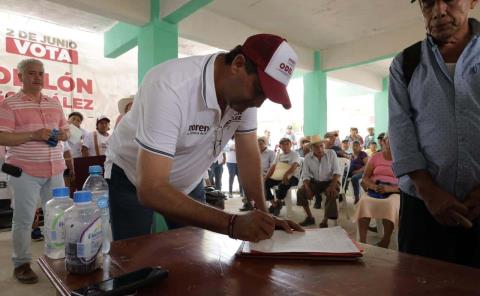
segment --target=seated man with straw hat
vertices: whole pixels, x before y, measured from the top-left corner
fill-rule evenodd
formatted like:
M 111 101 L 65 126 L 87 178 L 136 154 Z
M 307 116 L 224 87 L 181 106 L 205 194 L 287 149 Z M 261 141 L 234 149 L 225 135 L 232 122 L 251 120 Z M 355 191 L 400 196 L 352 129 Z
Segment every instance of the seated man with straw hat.
M 336 220 L 338 216 L 338 211 L 336 202 L 339 192 L 339 181 L 342 174 L 342 169 L 339 165 L 335 151 L 329 149 L 325 149 L 324 143 L 322 139 L 318 134 L 311 137 L 310 147 L 312 151 L 306 155 L 303 163 L 302 174 L 303 185 L 299 189 L 297 193 L 297 203 L 303 207 L 307 215 L 304 221 L 298 224 L 306 226 L 315 224 L 315 220 L 310 210 L 308 200 L 312 200 L 313 196 L 325 193 L 326 197 L 324 218 L 320 224 L 320 228 L 324 228 L 328 227 L 328 219 Z

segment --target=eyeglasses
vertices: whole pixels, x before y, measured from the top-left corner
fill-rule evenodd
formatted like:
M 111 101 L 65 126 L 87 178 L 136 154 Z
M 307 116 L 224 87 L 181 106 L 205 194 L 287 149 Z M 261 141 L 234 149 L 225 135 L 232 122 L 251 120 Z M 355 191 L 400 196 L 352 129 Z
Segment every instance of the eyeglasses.
M 213 151 L 213 156 L 218 156 L 216 155 L 220 154 L 222 145 L 223 129 L 222 128 L 216 127 L 214 131 Z

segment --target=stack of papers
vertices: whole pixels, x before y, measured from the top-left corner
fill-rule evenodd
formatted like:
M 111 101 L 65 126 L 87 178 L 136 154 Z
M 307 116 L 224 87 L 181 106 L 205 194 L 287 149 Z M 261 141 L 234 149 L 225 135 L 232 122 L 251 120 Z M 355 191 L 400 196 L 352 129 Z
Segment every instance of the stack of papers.
M 256 243 L 248 242 L 244 242 L 237 253 L 239 256 L 250 257 L 287 258 L 323 259 L 342 258 L 357 258 L 362 256 L 362 250 L 352 241 L 343 228 L 338 227 L 319 229 L 308 229 L 304 232 L 295 232 L 290 234 L 280 230 L 275 231 L 271 239 L 266 240 Z
M 80 142 L 83 134 L 82 130 L 72 124 L 70 124 L 69 127 L 70 135 L 69 142 L 73 144 L 76 144 Z

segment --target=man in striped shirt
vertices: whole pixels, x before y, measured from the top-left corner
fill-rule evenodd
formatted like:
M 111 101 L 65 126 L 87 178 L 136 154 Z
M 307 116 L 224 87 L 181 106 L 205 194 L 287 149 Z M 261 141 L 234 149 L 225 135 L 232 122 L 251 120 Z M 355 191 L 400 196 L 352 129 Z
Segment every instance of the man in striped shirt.
M 13 200 L 14 210 L 12 226 L 14 277 L 20 282 L 31 284 L 38 281 L 38 276 L 30 269 L 31 256 L 30 249 L 30 231 L 39 197 L 43 206 L 50 199 L 52 188 L 64 186 L 63 172 L 66 168 L 61 145 L 55 145 L 57 141 L 67 141 L 69 137 L 68 124 L 59 101 L 41 94 L 44 84 L 44 68 L 41 61 L 33 59 L 25 59 L 18 64 L 19 78 L 22 83 L 22 89 L 17 93 L 9 97 L 0 103 L 0 145 L 8 146 L 5 162 L 21 169 L 21 175 L 17 177 L 11 177 L 9 182 L 13 190 Z M 52 139 L 53 129 L 58 130 L 57 136 Z

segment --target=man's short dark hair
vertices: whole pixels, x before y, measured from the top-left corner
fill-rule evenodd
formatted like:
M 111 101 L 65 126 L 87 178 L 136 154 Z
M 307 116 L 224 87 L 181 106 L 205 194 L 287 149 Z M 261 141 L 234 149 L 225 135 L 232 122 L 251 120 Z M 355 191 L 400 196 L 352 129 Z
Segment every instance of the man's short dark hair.
M 291 140 L 289 138 L 283 137 L 285 138 L 281 138 L 279 142 L 279 144 L 283 144 L 285 142 L 290 142 L 291 144 Z
M 74 111 L 75 112 L 71 112 L 68 116 L 68 120 L 69 119 L 73 116 L 78 116 L 81 120 L 82 122 L 83 120 L 84 119 L 82 114 L 80 112 Z
M 348 143 L 350 141 L 346 140 L 342 140 L 342 143 Z
M 369 143 L 371 144 L 370 145 L 374 144 L 372 145 L 377 145 L 377 143 L 373 141 Z
M 380 133 L 377 138 L 379 140 L 383 140 L 385 136 L 385 133 Z
M 246 61 L 245 66 L 246 70 L 248 74 L 256 74 L 257 72 L 257 68 L 255 64 L 244 54 L 243 54 L 241 49 L 241 45 L 237 45 L 236 47 L 229 52 L 225 54 L 225 62 L 227 65 L 231 65 L 235 57 L 240 54 L 244 56 Z

